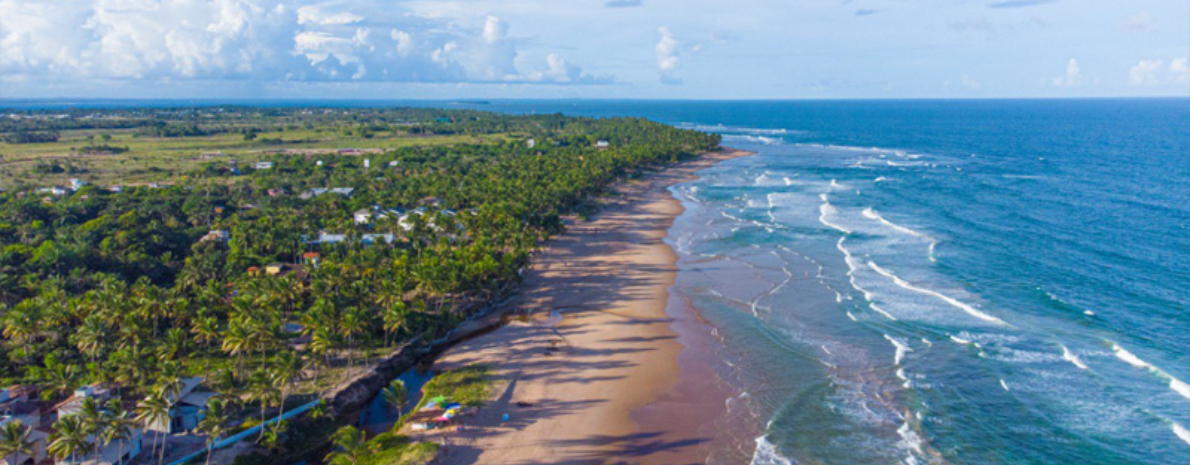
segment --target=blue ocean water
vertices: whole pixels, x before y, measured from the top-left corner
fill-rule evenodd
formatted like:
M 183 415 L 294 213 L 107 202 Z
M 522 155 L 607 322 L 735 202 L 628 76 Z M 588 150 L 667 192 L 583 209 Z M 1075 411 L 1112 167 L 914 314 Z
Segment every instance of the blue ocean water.
M 725 144 L 757 153 L 704 171 L 701 179 L 672 189 L 687 207 L 668 237 L 681 256 L 677 290 L 687 297 L 723 341 L 720 354 L 739 392 L 728 404 L 732 414 L 748 417 L 763 432 L 722 461 L 755 463 L 1190 464 L 1190 132 L 1190 99 L 1144 100 L 747 102 L 623 101 L 501 101 L 457 106 L 518 113 L 551 112 L 593 116 L 636 116 L 725 134 Z M 236 103 L 365 106 L 405 104 L 441 106 L 443 102 L 260 102 Z
M 687 123 L 725 133 L 727 144 L 758 152 L 754 157 L 727 162 L 675 190 L 690 208 L 670 234 L 682 257 L 681 289 L 719 330 L 731 362 L 741 370 L 743 404 L 766 424 L 752 463 L 1190 463 L 1190 223 L 1190 103 L 1183 101 L 1079 101 L 1075 102 L 921 102 L 790 105 L 732 120 L 729 114 Z
M 498 104 L 510 111 L 556 111 L 592 115 L 636 115 L 725 134 L 725 144 L 758 153 L 704 170 L 702 179 L 673 188 L 687 207 L 668 237 L 681 256 L 678 289 L 716 329 L 740 395 L 728 402 L 734 416 L 743 411 L 764 429 L 745 456 L 722 460 L 768 463 L 1190 464 L 1190 181 L 1190 100 L 1173 100 L 822 102 L 601 102 Z

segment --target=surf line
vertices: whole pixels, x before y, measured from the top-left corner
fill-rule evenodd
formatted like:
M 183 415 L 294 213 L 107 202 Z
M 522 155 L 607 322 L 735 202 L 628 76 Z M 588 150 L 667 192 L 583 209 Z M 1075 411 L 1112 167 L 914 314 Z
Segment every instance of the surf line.
M 915 292 L 931 296 L 943 301 L 977 318 L 990 322 L 1011 327 L 1012 325 L 994 316 L 982 312 L 969 305 L 951 297 L 933 290 L 922 288 L 905 281 L 898 276 L 872 262 L 868 262 L 870 268 L 889 279 L 902 288 Z

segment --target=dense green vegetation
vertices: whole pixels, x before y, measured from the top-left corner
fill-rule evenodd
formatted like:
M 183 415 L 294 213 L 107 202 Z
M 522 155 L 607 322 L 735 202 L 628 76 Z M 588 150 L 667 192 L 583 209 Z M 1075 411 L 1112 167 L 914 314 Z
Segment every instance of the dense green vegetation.
M 591 199 L 623 175 L 682 160 L 718 146 L 718 137 L 636 119 L 580 119 L 557 115 L 507 116 L 468 111 L 410 110 L 241 109 L 88 111 L 89 118 L 46 118 L 34 113 L 0 122 L 0 132 L 50 134 L 71 130 L 120 128 L 182 138 L 221 133 L 262 134 L 290 129 L 319 132 L 503 135 L 477 143 L 402 145 L 379 153 L 261 154 L 260 160 L 273 163 L 267 170 L 241 163 L 238 175 L 226 160 L 214 160 L 187 172 L 161 172 L 162 178 L 186 181 L 163 187 L 126 187 L 120 193 L 92 184 L 61 196 L 38 193 L 33 186 L 0 192 L 0 382 L 36 384 L 45 400 L 60 400 L 82 383 L 115 382 L 126 398 L 152 400 L 183 376 L 206 376 L 208 384 L 256 415 L 310 398 L 371 357 L 416 338 L 434 339 L 515 284 L 539 241 L 562 230 L 561 216 L 592 207 Z M 352 213 L 363 209 L 375 213 L 397 208 L 424 211 L 424 215 L 407 213 L 403 225 L 395 214 L 356 225 Z M 352 188 L 351 194 L 300 195 L 316 188 Z M 322 233 L 343 234 L 341 242 L 317 241 Z M 280 273 L 270 273 L 270 264 L 285 264 Z M 364 234 L 392 234 L 392 242 Z

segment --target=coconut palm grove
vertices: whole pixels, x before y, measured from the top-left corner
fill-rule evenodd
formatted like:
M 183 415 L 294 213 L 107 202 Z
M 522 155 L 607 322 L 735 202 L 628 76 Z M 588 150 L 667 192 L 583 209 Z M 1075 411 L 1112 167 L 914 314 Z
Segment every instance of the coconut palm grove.
M 0 396 L 0 410 L 11 418 L 0 432 L 0 455 L 9 464 L 52 459 L 62 463 L 168 463 L 181 457 L 197 464 L 209 459 L 216 442 L 246 432 L 259 452 L 238 457 L 237 464 L 312 457 L 347 463 L 399 463 L 416 459 L 424 448 L 390 434 L 365 442 L 357 430 L 328 414 L 323 396 L 400 347 L 431 342 L 511 293 L 543 240 L 564 230 L 567 217 L 593 214 L 600 196 L 614 195 L 609 184 L 718 148 L 719 136 L 628 118 L 593 119 L 545 115 L 500 115 L 469 110 L 205 107 L 13 111 L 1 120 L 0 227 L 0 379 L 7 388 Z M 173 438 L 178 432 L 193 432 L 191 444 Z

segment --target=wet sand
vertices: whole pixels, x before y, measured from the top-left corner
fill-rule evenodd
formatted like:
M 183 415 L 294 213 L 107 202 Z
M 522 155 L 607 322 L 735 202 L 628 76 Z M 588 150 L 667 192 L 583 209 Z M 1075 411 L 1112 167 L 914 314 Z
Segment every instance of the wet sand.
M 703 463 L 710 452 L 722 446 L 712 424 L 723 412 L 725 399 L 732 394 L 707 363 L 713 344 L 708 329 L 679 297 L 668 292 L 675 280 L 677 255 L 663 240 L 675 217 L 684 210 L 666 187 L 694 178 L 693 173 L 723 160 L 745 156 L 751 153 L 726 149 L 619 186 L 618 192 L 591 221 L 575 220 L 566 233 L 555 238 L 538 255 L 517 296 L 508 303 L 513 309 L 534 314 L 447 350 L 435 363 L 435 371 L 479 363 L 489 366 L 495 380 L 495 399 L 475 416 L 464 419 L 464 430 L 447 432 L 445 451 L 436 463 L 453 464 L 591 464 L 618 463 L 677 464 Z M 503 414 L 511 416 L 508 422 L 500 421 Z

